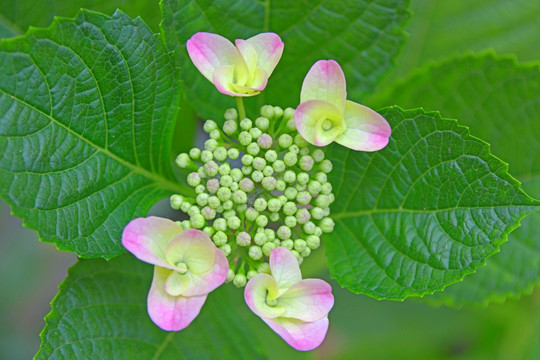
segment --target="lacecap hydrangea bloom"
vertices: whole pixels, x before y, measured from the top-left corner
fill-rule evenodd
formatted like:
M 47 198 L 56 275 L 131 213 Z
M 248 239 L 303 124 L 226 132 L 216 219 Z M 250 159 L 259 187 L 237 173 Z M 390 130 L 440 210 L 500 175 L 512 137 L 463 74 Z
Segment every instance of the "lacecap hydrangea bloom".
M 346 100 L 346 83 L 344 74 L 338 63 L 333 60 L 320 60 L 311 67 L 302 84 L 300 104 L 295 111 L 295 122 L 297 130 L 308 143 L 318 146 L 325 146 L 335 141 L 339 144 L 354 150 L 367 151 L 376 151 L 386 147 L 391 133 L 391 129 L 388 123 L 381 115 L 367 107 L 348 100 Z
M 122 238 L 122 243 L 125 248 L 141 260 L 154 265 L 154 275 L 147 302 L 148 313 L 155 324 L 164 330 L 173 331 L 181 330 L 188 326 L 199 313 L 209 293 L 225 282 L 229 266 L 227 259 L 222 251 L 218 250 L 208 236 L 202 231 L 191 229 L 184 231 L 180 225 L 168 219 L 155 217 L 133 219 L 124 230 Z
M 280 59 L 283 51 L 284 45 L 279 36 L 274 33 L 262 33 L 246 40 L 236 39 L 234 45 L 227 39 L 219 35 L 205 32 L 198 32 L 187 41 L 187 50 L 190 57 L 196 67 L 209 81 L 213 83 L 220 92 L 227 95 L 243 97 L 257 95 L 266 87 L 267 81 Z

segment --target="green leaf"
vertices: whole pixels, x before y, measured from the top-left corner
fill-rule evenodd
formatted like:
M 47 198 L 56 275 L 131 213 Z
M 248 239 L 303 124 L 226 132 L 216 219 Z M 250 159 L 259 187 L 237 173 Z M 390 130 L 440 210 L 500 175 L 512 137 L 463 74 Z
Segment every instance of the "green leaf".
M 17 35 L 22 35 L 30 26 L 35 27 L 44 27 L 49 25 L 55 16 L 60 16 L 73 17 L 83 8 L 101 12 L 107 14 L 112 14 L 116 9 L 120 9 L 132 17 L 141 15 L 145 21 L 154 31 L 158 31 L 158 25 L 161 18 L 159 11 L 158 1 L 138 0 L 117 0 L 113 1 L 107 0 L 42 0 L 38 1 L 32 0 L 0 0 L 0 30 L 3 24 L 7 24 L 12 30 L 10 35 L 0 37 L 5 37 Z
M 112 17 L 89 11 L 82 11 L 76 19 L 56 19 L 48 29 L 33 29 L 26 36 L 0 41 L 0 129 L 0 195 L 11 205 L 13 213 L 23 219 L 25 226 L 37 230 L 42 240 L 55 243 L 59 249 L 76 251 L 79 256 L 111 258 L 125 251 L 120 242 L 122 229 L 133 217 L 144 216 L 155 202 L 174 192 L 181 192 L 188 188 L 175 182 L 171 173 L 170 150 L 179 93 L 173 63 L 158 35 L 154 35 L 139 19 L 132 20 L 119 11 Z
M 405 111 L 395 106 L 381 111 L 392 127 L 392 136 L 387 148 L 375 153 L 356 152 L 337 145 L 329 147 L 328 156 L 335 164 L 330 177 L 336 198 L 332 213 L 336 223 L 335 231 L 325 238 L 331 275 L 353 292 L 363 293 L 379 299 L 403 299 L 408 296 L 419 296 L 433 292 L 458 281 L 484 264 L 486 258 L 496 252 L 510 231 L 516 227 L 522 217 L 540 208 L 540 203 L 533 200 L 519 189 L 519 183 L 507 174 L 507 165 L 489 153 L 489 145 L 470 135 L 468 129 L 458 125 L 456 120 L 443 119 L 438 113 L 426 113 L 420 109 Z
M 165 332 L 152 323 L 147 313 L 146 297 L 150 287 L 153 267 L 127 254 L 108 262 L 101 260 L 82 260 L 68 271 L 68 276 L 60 286 L 60 290 L 52 303 L 52 310 L 45 318 L 46 325 L 41 334 L 42 344 L 35 359 L 77 359 L 81 358 L 102 359 L 258 359 L 266 358 L 262 353 L 261 347 L 254 337 L 250 328 L 245 326 L 244 315 L 248 312 L 238 312 L 232 302 L 243 302 L 242 295 L 239 291 L 233 292 L 223 287 L 210 294 L 200 314 L 188 328 L 179 332 Z
M 464 124 L 470 126 L 472 133 L 490 141 L 492 151 L 503 160 L 510 163 L 510 171 L 518 179 L 524 181 L 524 187 L 531 195 L 540 198 L 540 148 L 538 141 L 540 134 L 540 66 L 536 64 L 525 65 L 519 64 L 512 58 L 498 58 L 492 52 L 487 54 L 462 56 L 425 67 L 387 91 L 378 101 L 380 105 L 395 104 L 406 107 L 422 105 L 426 108 L 439 109 L 447 116 L 464 119 Z M 529 292 L 535 285 L 540 284 L 540 214 L 535 214 L 523 220 L 523 225 L 509 236 L 509 241 L 501 248 L 502 252 L 487 260 L 487 265 L 465 279 L 462 283 L 456 284 L 426 300 L 432 302 L 450 304 L 460 306 L 470 304 L 486 304 L 494 301 L 501 302 L 510 297 Z
M 540 48 L 538 44 L 538 35 L 540 31 L 540 2 L 527 0 L 477 0 L 455 1 L 411 0 L 412 19 L 407 29 L 410 36 L 399 57 L 398 65 L 394 74 L 401 75 L 407 75 L 410 71 L 423 65 L 430 60 L 439 59 L 467 51 L 478 51 L 486 49 L 494 49 L 500 53 L 510 53 L 515 54 L 523 61 L 540 59 Z
M 268 87 L 261 95 L 246 100 L 252 112 L 247 115 L 256 116 L 254 108 L 267 103 L 283 106 L 294 106 L 298 104 L 301 85 L 304 77 L 314 62 L 320 59 L 335 59 L 342 65 L 348 80 L 349 98 L 356 99 L 372 91 L 380 79 L 393 65 L 393 61 L 405 39 L 404 28 L 409 16 L 407 9 L 408 1 L 384 0 L 365 1 L 351 0 L 331 0 L 311 2 L 299 1 L 242 0 L 232 3 L 226 0 L 213 1 L 205 0 L 161 0 L 163 18 L 162 30 L 169 48 L 175 51 L 188 97 L 201 117 L 208 118 L 221 117 L 225 109 L 234 106 L 233 99 L 218 92 L 212 84 L 201 75 L 191 62 L 185 49 L 185 43 L 195 32 L 204 31 L 217 33 L 230 39 L 248 38 L 262 32 L 272 31 L 280 35 L 285 44 L 283 57 L 270 78 Z

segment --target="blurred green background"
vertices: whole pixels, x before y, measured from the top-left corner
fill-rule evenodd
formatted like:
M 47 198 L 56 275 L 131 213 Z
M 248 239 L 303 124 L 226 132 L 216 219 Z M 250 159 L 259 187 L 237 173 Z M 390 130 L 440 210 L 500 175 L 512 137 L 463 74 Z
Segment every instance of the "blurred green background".
M 330 315 L 331 325 L 326 341 L 317 351 L 306 354 L 295 353 L 300 358 L 325 359 L 540 359 L 540 290 L 516 300 L 483 308 L 463 309 L 435 308 L 415 300 L 401 302 L 377 301 L 363 295 L 353 295 L 329 279 L 334 289 L 336 304 Z M 465 52 L 493 48 L 500 54 L 516 54 L 521 61 L 540 60 L 540 1 L 536 0 L 436 0 L 413 0 L 411 6 L 414 15 L 408 27 L 410 37 L 398 60 L 398 65 L 381 86 L 383 88 L 410 71 L 430 61 Z M 36 353 L 40 343 L 39 334 L 44 325 L 43 318 L 50 309 L 49 305 L 68 267 L 77 260 L 74 254 L 57 251 L 53 245 L 39 242 L 34 231 L 23 228 L 20 220 L 11 216 L 7 204 L 0 202 L 0 359 L 7 360 L 29 359 Z M 24 32 L 29 25 L 47 26 L 53 15 L 73 16 L 79 6 L 110 13 L 117 6 L 132 16 L 142 14 L 143 19 L 157 32 L 159 21 L 159 9 L 156 1 L 79 0 L 75 1 L 49 0 L 40 2 L 44 12 L 31 11 L 36 1 L 0 0 L 0 37 Z M 311 276 L 330 278 L 323 268 L 324 256 L 320 255 L 309 260 L 303 270 Z M 295 352 L 289 351 L 284 354 L 272 353 L 276 359 L 287 358 Z

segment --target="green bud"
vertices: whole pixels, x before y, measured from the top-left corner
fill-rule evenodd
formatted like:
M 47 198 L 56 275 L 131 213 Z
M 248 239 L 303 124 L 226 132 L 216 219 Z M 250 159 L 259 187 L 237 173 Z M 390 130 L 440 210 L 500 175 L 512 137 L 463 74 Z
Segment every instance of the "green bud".
M 253 170 L 254 169 L 250 166 L 248 166 L 244 165 L 241 170 L 244 175 L 250 175 Z
M 208 206 L 214 209 L 217 209 L 221 204 L 221 202 L 217 196 L 210 196 L 208 199 Z
M 197 214 L 193 216 L 191 216 L 190 221 L 192 227 L 196 229 L 200 229 L 204 227 L 205 223 L 205 219 L 202 214 Z
M 251 177 L 255 183 L 260 183 L 264 177 L 263 173 L 261 171 L 255 170 L 257 171 L 253 171 L 252 175 L 251 173 Z
M 204 206 L 201 212 L 201 214 L 206 220 L 210 220 L 214 219 L 216 215 L 216 211 L 208 206 Z
M 226 279 L 226 283 L 228 283 L 232 281 L 233 281 L 233 280 L 235 276 L 234 270 L 230 269 L 229 268 Z
M 319 220 L 323 218 L 324 216 L 324 212 L 322 208 L 318 207 L 315 207 L 310 210 L 311 214 L 311 217 L 317 220 Z
M 293 153 L 297 155 L 299 154 L 300 150 L 300 148 L 295 144 L 294 144 L 289 147 L 288 151 Z
M 233 192 L 239 189 L 239 185 L 238 182 L 233 182 L 229 188 L 232 190 L 230 191 L 234 191 Z
M 222 231 L 222 232 L 226 231 L 227 227 L 227 224 L 226 219 L 222 218 L 218 218 L 213 222 L 213 226 L 216 231 Z
M 195 193 L 198 194 L 205 192 L 205 186 L 201 184 L 202 185 L 197 185 L 195 188 Z
M 272 106 L 268 105 L 265 105 L 261 107 L 260 112 L 261 116 L 265 117 L 269 119 L 273 118 L 274 116 L 274 109 Z
M 253 128 L 249 130 L 250 135 L 251 135 L 253 140 L 258 140 L 258 138 L 262 135 L 262 131 L 260 129 L 256 128 Z
M 296 258 L 300 266 L 303 261 L 303 258 L 299 253 L 298 251 L 294 250 L 291 251 Z
M 276 248 L 274 244 L 271 242 L 269 242 L 262 245 L 262 251 L 265 256 L 270 256 L 271 251 L 275 249 Z
M 286 120 L 289 120 L 294 118 L 295 109 L 291 108 L 292 107 L 288 107 L 284 110 L 283 114 L 283 118 Z
M 225 187 L 220 187 L 222 188 L 219 188 L 216 194 L 220 201 L 223 202 L 224 202 L 230 199 L 232 195 L 231 191 L 229 188 Z
M 228 157 L 233 160 L 237 159 L 239 156 L 239 150 L 235 148 L 229 148 L 227 152 L 228 152 Z
M 282 117 L 284 112 L 282 108 L 277 106 L 274 106 L 273 111 L 274 109 L 274 116 L 277 120 L 278 119 Z
M 246 149 L 249 155 L 256 156 L 260 151 L 259 145 L 257 143 L 253 142 L 249 144 Z
M 207 205 L 208 201 L 209 195 L 205 193 L 199 193 L 196 198 L 196 202 L 199 206 L 203 207 L 203 206 Z
M 320 183 L 318 181 L 314 180 L 310 181 L 309 182 L 307 188 L 310 194 L 312 195 L 316 195 L 320 192 L 322 187 Z
M 203 166 L 202 166 L 198 168 L 197 172 L 201 178 L 201 179 L 206 178 L 208 177 L 205 172 Z
M 183 196 L 177 194 L 170 196 L 170 204 L 171 208 L 175 210 L 179 210 L 184 200 Z
M 313 235 L 321 237 L 319 236 L 321 236 L 323 232 L 321 228 L 317 226 L 315 229 L 314 233 Z
M 304 232 L 308 234 L 314 234 L 315 228 L 315 224 L 313 222 L 309 221 L 305 223 L 303 227 Z
M 264 154 L 265 158 L 269 163 L 273 163 L 277 161 L 278 157 L 278 155 L 275 150 L 269 150 Z M 284 167 L 284 162 L 283 164 L 283 169 Z M 281 159 L 280 161 L 282 162 Z
M 320 240 L 319 236 L 313 235 L 309 235 L 307 238 L 306 242 L 308 247 L 312 249 L 317 249 L 320 245 Z
M 319 164 L 319 169 L 325 173 L 328 173 L 332 171 L 333 166 L 330 160 L 326 159 Z
M 231 209 L 231 210 L 224 211 L 222 215 L 225 220 L 229 219 L 231 217 L 236 216 L 236 211 L 235 211 Z
M 244 214 L 247 209 L 247 204 L 241 204 L 236 206 L 236 209 L 239 214 Z
M 181 226 L 184 231 L 190 229 L 191 229 L 191 224 L 189 220 L 184 220 L 183 222 L 182 220 Z
M 288 250 L 292 250 L 294 245 L 294 244 L 293 240 L 289 239 L 285 240 L 283 240 L 280 245 L 288 249 Z
M 284 220 L 285 225 L 291 228 L 296 226 L 297 225 L 297 221 L 295 217 L 293 216 L 286 216 Z
M 274 241 L 276 239 L 275 232 L 274 230 L 267 228 L 263 230 L 266 236 L 268 242 L 269 241 Z
M 268 210 L 272 212 L 277 212 L 279 211 L 281 207 L 281 203 L 278 199 L 274 198 L 273 198 L 268 201 Z
M 295 203 L 290 201 L 288 203 L 287 201 L 283 207 L 283 213 L 288 216 L 290 215 L 294 215 L 297 211 L 297 207 Z
M 262 183 L 261 181 L 262 187 L 266 190 L 271 191 L 275 189 L 276 183 L 276 179 L 273 177 L 268 176 L 264 178 L 263 177 Z
M 219 166 L 218 171 L 219 173 L 222 177 L 230 174 L 231 168 L 230 169 L 230 164 L 226 162 L 224 162 Z
M 181 204 L 180 209 L 181 211 L 185 213 L 189 213 L 188 212 L 190 209 L 192 205 L 188 202 L 185 201 Z
M 283 180 L 288 183 L 294 183 L 296 180 L 296 174 L 295 172 L 291 170 L 287 170 L 284 174 L 283 176 Z
M 184 153 L 180 153 L 176 158 L 175 161 L 178 167 L 179 166 L 181 168 L 186 168 L 191 165 L 193 164 L 193 163 L 188 154 Z
M 313 158 L 315 162 L 319 162 L 323 160 L 324 160 L 324 152 L 320 149 L 315 149 L 312 154 L 312 158 Z
M 258 137 L 257 142 L 258 146 L 260 146 L 260 148 L 267 149 L 269 149 L 272 145 L 273 141 L 272 137 L 268 134 L 265 133 Z
M 243 231 L 236 236 L 236 243 L 240 246 L 248 246 L 251 242 L 251 237 L 247 232 Z
M 285 161 L 280 160 L 276 160 L 272 165 L 273 169 L 276 173 L 281 173 L 284 171 L 285 171 L 286 166 L 284 162 Z
M 225 244 L 218 248 L 226 255 L 224 256 L 229 256 L 232 250 L 231 246 L 229 244 Z
M 312 168 L 314 164 L 314 161 L 312 157 L 307 155 L 300 157 L 299 165 L 302 170 L 306 171 L 310 171 Z
M 268 218 L 264 215 L 260 215 L 256 218 L 256 222 L 255 220 L 257 226 L 262 227 L 264 228 L 268 223 Z
M 237 287 L 240 288 L 245 286 L 246 284 L 246 276 L 243 274 L 236 274 L 233 280 L 233 284 Z
M 310 149 L 307 147 L 303 147 L 301 148 L 300 149 L 299 155 L 300 154 L 302 156 L 306 156 L 310 153 Z
M 271 272 L 271 271 L 270 267 L 268 263 L 261 263 L 258 267 L 257 269 L 258 273 L 263 273 L 270 274 Z
M 283 134 L 279 137 L 278 142 L 279 146 L 284 149 L 286 149 L 290 147 L 293 143 L 293 139 L 290 135 L 286 134 Z
M 304 224 L 308 222 L 310 220 L 310 216 L 309 211 L 305 208 L 302 208 L 298 209 L 295 215 L 296 218 L 298 223 L 300 224 Z
M 217 123 L 212 120 L 206 120 L 203 126 L 203 130 L 207 133 L 209 133 L 213 130 L 218 129 Z
M 279 191 L 284 191 L 286 188 L 286 183 L 282 180 L 277 180 L 276 183 L 275 189 Z
M 246 165 L 247 166 L 252 164 L 254 159 L 252 155 L 248 154 L 244 154 L 246 155 L 243 155 L 241 160 L 242 164 Z
M 288 120 L 286 125 L 286 129 L 290 131 L 295 131 L 297 130 L 296 127 L 294 119 L 289 119 L 291 120 Z
M 223 209 L 226 210 L 231 210 L 233 208 L 234 204 L 232 200 L 228 200 L 222 203 L 222 205 Z
M 295 240 L 294 241 L 294 249 L 300 252 L 302 252 L 307 246 L 307 244 L 305 240 L 301 239 L 297 239 Z
M 309 143 L 299 134 L 297 134 L 294 138 L 294 143 L 300 148 L 309 146 Z
M 236 121 L 232 120 L 228 120 L 224 123 L 223 128 L 223 130 L 227 135 L 232 136 L 236 133 L 237 129 L 237 125 Z
M 252 180 L 248 178 L 243 178 L 239 183 L 239 187 L 242 191 L 247 192 L 251 192 L 254 188 L 254 184 Z
M 321 187 L 321 191 L 320 189 L 321 194 L 325 194 L 328 195 L 332 193 L 332 186 L 330 182 L 325 182 Z
M 303 205 L 308 205 L 311 200 L 311 195 L 306 191 L 301 191 L 303 192 L 299 192 L 296 199 L 298 204 Z
M 254 260 L 258 260 L 262 258 L 263 254 L 261 247 L 255 245 L 251 245 L 253 246 L 250 246 L 248 254 L 250 258 L 251 258 Z
M 259 212 L 253 208 L 252 207 L 248 207 L 246 211 L 246 219 L 249 221 L 255 221 L 258 216 L 259 216 Z
M 273 222 L 278 222 L 280 218 L 280 214 L 278 213 L 272 213 L 268 215 L 270 221 Z
M 281 246 L 281 241 L 280 239 L 276 239 L 273 241 L 272 242 L 275 246 L 276 248 L 280 246 Z
M 266 236 L 264 232 L 257 232 L 254 237 L 254 241 L 256 245 L 262 246 L 267 240 Z
M 269 119 L 264 117 L 258 117 L 255 121 L 256 126 L 261 130 L 266 130 L 269 126 Z
M 240 121 L 240 128 L 245 131 L 249 131 L 252 127 L 252 122 L 249 118 L 245 118 Z
M 238 229 L 241 225 L 241 220 L 236 216 L 232 216 L 227 219 L 227 224 L 230 229 L 234 230 Z
M 205 163 L 212 160 L 213 158 L 213 154 L 211 151 L 207 150 L 203 150 L 201 153 L 200 158 L 203 163 Z
M 238 138 L 239 142 L 244 146 L 245 146 L 249 145 L 252 141 L 252 137 L 251 134 L 245 131 L 243 131 L 239 134 Z
M 210 179 L 209 181 L 208 179 L 206 186 L 209 192 L 213 194 L 216 193 L 219 188 L 220 188 L 219 181 L 218 179 Z
M 266 161 L 264 158 L 260 157 L 257 157 L 253 159 L 253 161 L 252 166 L 257 170 L 262 171 L 263 169 L 266 165 Z
M 303 191 L 307 189 L 307 186 L 304 184 L 297 183 L 295 186 L 295 187 L 299 192 Z
M 189 156 L 194 160 L 198 160 L 200 157 L 201 151 L 200 149 L 195 147 L 196 148 L 192 148 L 189 152 Z
M 257 211 L 261 212 L 265 210 L 267 207 L 267 201 L 263 198 L 257 198 L 254 203 L 254 207 Z
M 296 154 L 292 152 L 287 152 L 284 156 L 283 160 L 286 165 L 290 167 L 294 166 L 297 162 L 298 159 Z
M 227 150 L 223 147 L 218 147 L 218 148 L 214 150 L 213 155 L 214 158 L 218 161 L 222 162 L 226 160 L 227 156 Z
M 285 239 L 289 239 L 291 236 L 291 230 L 289 227 L 282 225 L 282 227 L 281 225 L 277 231 L 277 234 L 279 238 L 285 240 Z
M 297 175 L 297 181 L 299 184 L 306 185 L 309 181 L 309 174 L 303 172 Z
M 300 254 L 302 257 L 306 257 L 310 255 L 311 253 L 311 249 L 309 247 L 305 247 L 301 252 L 300 250 Z
M 252 278 L 253 276 L 257 275 L 257 271 L 252 269 L 250 270 L 249 270 L 247 274 L 247 278 L 248 280 Z
M 215 233 L 216 232 L 214 228 L 210 226 L 206 226 L 203 228 L 203 232 L 204 232 L 210 237 L 212 237 Z M 203 210 L 204 212 L 204 209 Z
M 298 192 L 295 188 L 291 187 L 284 189 L 284 196 L 289 200 L 295 200 Z
M 328 233 L 332 232 L 334 228 L 334 222 L 331 218 L 327 217 L 322 219 L 319 226 L 323 232 Z
M 226 110 L 224 114 L 224 118 L 227 120 L 233 121 L 237 119 L 238 118 L 238 114 L 236 109 L 234 108 L 230 108 Z
M 204 144 L 204 148 L 209 151 L 214 151 L 219 145 L 219 143 L 214 139 L 207 139 Z
M 233 181 L 238 182 L 243 178 L 243 175 L 241 170 L 237 168 L 232 168 L 231 171 L 230 175 L 233 180 Z
M 187 177 L 187 182 L 190 186 L 194 187 L 200 184 L 201 183 L 201 179 L 198 173 L 196 172 L 191 172 Z
M 212 130 L 209 134 L 209 137 L 217 141 L 221 138 L 221 133 L 218 129 L 214 129 L 216 130 Z
M 272 166 L 268 166 L 268 165 L 264 167 L 263 171 L 262 171 L 264 176 L 272 176 L 274 174 L 274 170 Z
M 316 207 L 325 208 L 329 206 L 331 202 L 331 199 L 329 195 L 319 195 L 315 200 Z
M 189 208 L 189 209 L 187 213 L 191 217 L 197 214 L 200 214 L 200 210 L 197 206 L 193 205 Z
M 240 204 L 245 204 L 247 201 L 247 196 L 245 192 L 241 190 L 237 190 L 233 193 L 233 197 L 232 199 L 235 203 Z
M 233 182 L 232 177 L 229 175 L 224 175 L 219 179 L 219 183 L 221 187 L 230 187 Z

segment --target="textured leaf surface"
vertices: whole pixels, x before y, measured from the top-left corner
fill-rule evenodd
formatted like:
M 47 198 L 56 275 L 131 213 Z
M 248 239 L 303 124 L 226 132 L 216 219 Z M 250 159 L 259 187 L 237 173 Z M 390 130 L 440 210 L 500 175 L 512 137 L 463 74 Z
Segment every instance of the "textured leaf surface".
M 354 152 L 338 145 L 330 147 L 328 157 L 332 158 L 335 166 L 330 178 L 336 198 L 332 216 L 336 221 L 335 231 L 326 238 L 327 252 L 331 274 L 342 285 L 355 292 L 364 293 L 376 298 L 397 299 L 431 293 L 457 281 L 483 264 L 486 258 L 496 252 L 508 233 L 515 228 L 522 217 L 540 207 L 540 203 L 531 199 L 519 189 L 519 183 L 507 174 L 507 165 L 489 153 L 489 145 L 469 135 L 468 129 L 458 125 L 456 120 L 442 119 L 438 113 L 425 113 L 421 110 L 405 111 L 395 107 L 380 112 L 391 124 L 393 133 L 389 145 L 381 151 L 373 153 Z
M 42 240 L 56 243 L 60 249 L 76 251 L 82 257 L 112 257 L 124 251 L 120 241 L 122 228 L 133 218 L 144 215 L 155 202 L 173 192 L 182 191 L 182 186 L 175 183 L 171 174 L 169 151 L 177 108 L 175 104 L 178 92 L 173 63 L 159 37 L 155 35 L 139 20 L 132 20 L 119 11 L 112 17 L 83 10 L 75 20 L 56 20 L 47 30 L 32 30 L 27 36 L 0 40 L 0 194 L 12 207 L 13 213 L 23 219 L 25 226 L 37 230 Z
M 38 27 L 44 27 L 50 24 L 54 16 L 58 16 L 75 17 L 81 8 L 97 11 L 107 14 L 112 14 L 116 9 L 120 9 L 132 17 L 140 15 L 149 26 L 154 30 L 158 30 L 158 24 L 160 20 L 158 1 L 138 0 L 72 0 L 68 1 L 62 0 L 42 0 L 38 1 L 32 0 L 0 0 L 0 29 L 4 23 L 12 30 L 10 36 L 21 35 L 27 30 L 29 26 Z
M 518 180 L 522 180 L 525 191 L 536 198 L 540 198 L 540 68 L 538 64 L 520 65 L 510 58 L 499 58 L 489 53 L 475 56 L 464 56 L 431 65 L 419 71 L 391 89 L 379 99 L 379 105 L 396 104 L 406 107 L 421 105 L 428 109 L 440 109 L 447 116 L 464 119 L 463 123 L 471 128 L 472 133 L 490 142 L 492 152 L 510 164 L 510 171 Z M 458 305 L 487 303 L 491 301 L 502 301 L 507 297 L 530 291 L 534 285 L 540 283 L 540 214 L 534 214 L 524 219 L 521 227 L 510 234 L 508 243 L 501 248 L 501 252 L 488 260 L 486 266 L 473 275 L 468 276 L 463 282 L 452 286 L 428 300 Z
M 82 260 L 69 270 L 68 278 L 60 285 L 60 291 L 52 302 L 52 311 L 46 316 L 46 326 L 41 335 L 43 343 L 35 359 L 158 359 L 162 360 L 195 359 L 264 359 L 261 348 L 244 322 L 243 315 L 248 313 L 238 313 L 232 301 L 242 301 L 242 294 L 238 291 L 232 293 L 230 289 L 222 288 L 210 294 L 200 314 L 188 328 L 179 332 L 166 332 L 154 325 L 147 314 L 146 297 L 151 284 L 152 266 L 139 261 L 127 254 L 108 262 L 101 260 Z
M 410 36 L 399 57 L 399 61 L 395 73 L 402 76 L 434 59 L 439 59 L 467 51 L 478 51 L 488 49 L 494 49 L 499 53 L 509 53 L 516 54 L 520 60 L 533 60 L 540 59 L 540 46 L 538 46 L 538 35 L 540 31 L 540 2 L 527 0 L 461 0 L 449 1 L 411 0 L 412 19 L 407 29 Z
M 350 97 L 357 99 L 373 89 L 382 76 L 393 64 L 393 60 L 405 39 L 403 30 L 409 16 L 407 10 L 408 1 L 384 0 L 372 0 L 368 1 L 348 0 L 289 1 L 285 0 L 269 1 L 243 0 L 231 2 L 226 0 L 213 1 L 205 0 L 161 0 L 163 18 L 162 29 L 170 50 L 176 50 L 177 59 L 189 98 L 200 115 L 206 118 L 221 116 L 225 108 L 234 106 L 234 101 L 229 97 L 219 93 L 198 71 L 191 62 L 185 49 L 185 43 L 195 32 L 206 31 L 220 34 L 230 39 L 247 38 L 262 32 L 271 31 L 279 34 L 286 45 L 283 57 L 270 78 L 268 88 L 260 95 L 247 101 L 252 105 L 268 103 L 273 105 L 294 106 L 298 104 L 301 85 L 304 77 L 314 62 L 320 59 L 335 59 L 342 65 L 347 77 Z

